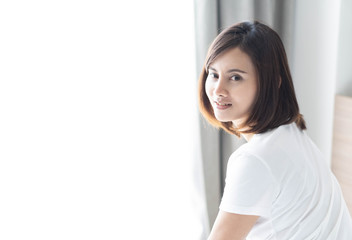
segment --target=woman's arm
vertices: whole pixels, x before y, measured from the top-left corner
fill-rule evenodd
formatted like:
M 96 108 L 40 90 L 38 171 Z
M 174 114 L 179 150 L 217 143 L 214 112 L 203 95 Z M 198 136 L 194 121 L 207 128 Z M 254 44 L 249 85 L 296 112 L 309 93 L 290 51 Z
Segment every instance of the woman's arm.
M 251 229 L 259 217 L 260 216 L 248 215 L 243 215 L 225 212 L 220 210 L 215 222 L 212 230 L 208 240 L 240 240 L 245 239 Z

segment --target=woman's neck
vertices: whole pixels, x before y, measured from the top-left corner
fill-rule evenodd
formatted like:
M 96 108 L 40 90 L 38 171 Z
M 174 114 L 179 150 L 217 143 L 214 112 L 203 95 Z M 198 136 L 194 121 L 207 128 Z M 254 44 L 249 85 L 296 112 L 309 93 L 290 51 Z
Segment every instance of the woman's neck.
M 245 133 L 243 134 L 244 133 L 241 134 L 247 142 L 249 142 L 255 134 L 253 133 Z
M 233 120 L 233 124 L 238 128 L 239 128 L 240 131 L 245 131 L 249 129 L 247 126 L 241 126 L 244 121 L 242 120 L 244 119 L 239 119 L 234 121 Z M 254 133 L 241 133 L 241 134 L 245 139 L 248 143 L 254 135 Z

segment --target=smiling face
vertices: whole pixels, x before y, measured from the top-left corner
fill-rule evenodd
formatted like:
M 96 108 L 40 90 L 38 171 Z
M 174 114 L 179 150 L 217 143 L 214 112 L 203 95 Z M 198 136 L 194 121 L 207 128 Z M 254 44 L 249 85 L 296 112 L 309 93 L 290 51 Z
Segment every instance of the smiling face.
M 208 72 L 208 76 L 206 80 L 205 87 L 206 93 L 212 106 L 216 119 L 221 122 L 227 122 L 231 121 L 238 127 L 247 120 L 250 113 L 257 94 L 257 75 L 256 70 L 249 56 L 238 48 L 233 48 L 220 55 L 209 67 Z

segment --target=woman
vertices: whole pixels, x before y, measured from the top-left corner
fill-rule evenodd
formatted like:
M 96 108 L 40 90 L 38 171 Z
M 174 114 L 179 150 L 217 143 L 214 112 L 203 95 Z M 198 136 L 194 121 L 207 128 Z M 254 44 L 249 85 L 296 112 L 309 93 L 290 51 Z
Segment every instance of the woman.
M 213 125 L 238 136 L 243 135 L 247 142 L 233 153 L 228 162 L 225 188 L 218 215 L 209 238 L 213 240 L 238 239 L 293 239 L 297 240 L 310 239 L 321 239 L 352 240 L 352 226 L 351 219 L 338 183 L 326 164 L 321 153 L 305 133 L 306 126 L 302 115 L 300 114 L 284 47 L 277 33 L 264 24 L 257 22 L 244 22 L 229 27 L 219 34 L 210 47 L 199 81 L 199 89 L 200 109 L 204 117 Z

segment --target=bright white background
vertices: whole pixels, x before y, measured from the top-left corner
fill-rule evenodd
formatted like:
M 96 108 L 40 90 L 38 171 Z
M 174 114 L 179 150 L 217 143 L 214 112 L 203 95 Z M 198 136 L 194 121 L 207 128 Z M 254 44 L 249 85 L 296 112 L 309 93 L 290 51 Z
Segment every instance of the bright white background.
M 0 239 L 197 239 L 201 230 L 192 201 L 192 161 L 195 155 L 194 148 L 196 113 L 195 88 L 196 82 L 194 58 L 193 1 L 186 0 L 170 1 L 108 1 L 104 0 L 94 1 L 65 0 L 57 1 L 14 1 L 0 2 L 0 202 Z

